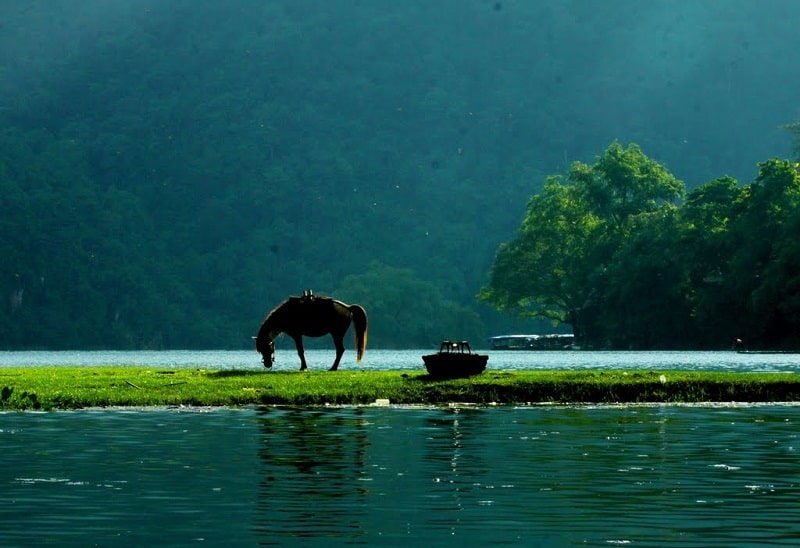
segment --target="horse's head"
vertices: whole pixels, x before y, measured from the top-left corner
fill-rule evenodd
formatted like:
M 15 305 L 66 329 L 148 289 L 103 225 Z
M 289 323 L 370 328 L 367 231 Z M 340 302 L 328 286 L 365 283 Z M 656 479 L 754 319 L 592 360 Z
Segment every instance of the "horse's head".
M 274 350 L 274 342 L 271 340 L 269 340 L 266 347 L 262 353 L 262 360 L 266 368 L 271 368 L 273 364 L 275 359 Z
M 262 354 L 262 362 L 266 368 L 271 368 L 275 359 L 274 354 L 274 341 L 269 337 L 262 337 L 260 332 L 259 337 L 254 337 L 256 344 L 256 350 Z

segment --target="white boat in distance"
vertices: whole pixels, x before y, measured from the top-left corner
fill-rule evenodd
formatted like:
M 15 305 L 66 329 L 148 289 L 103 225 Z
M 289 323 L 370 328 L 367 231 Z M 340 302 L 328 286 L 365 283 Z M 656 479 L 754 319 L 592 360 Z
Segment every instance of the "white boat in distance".
M 505 335 L 490 337 L 488 341 L 492 350 L 570 350 L 574 349 L 574 334 L 532 334 L 528 335 Z

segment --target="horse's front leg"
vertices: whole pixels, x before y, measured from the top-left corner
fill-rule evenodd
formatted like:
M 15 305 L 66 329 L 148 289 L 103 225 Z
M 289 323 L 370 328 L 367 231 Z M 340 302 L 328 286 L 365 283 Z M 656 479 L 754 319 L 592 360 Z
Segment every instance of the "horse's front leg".
M 337 371 L 338 367 L 345 350 L 343 340 L 343 336 L 338 338 L 334 336 L 333 338 L 336 351 L 336 357 L 330 371 Z
M 302 338 L 302 335 L 297 335 L 299 336 L 293 337 L 295 342 L 298 355 L 301 361 L 301 366 L 300 371 L 304 371 L 307 370 L 307 364 L 304 355 L 304 350 Z

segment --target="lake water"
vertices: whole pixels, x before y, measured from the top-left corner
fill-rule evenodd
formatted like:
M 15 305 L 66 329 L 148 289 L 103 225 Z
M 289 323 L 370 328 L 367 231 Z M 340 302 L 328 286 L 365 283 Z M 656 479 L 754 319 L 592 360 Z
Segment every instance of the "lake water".
M 740 354 L 732 351 L 718 352 L 660 352 L 546 351 L 485 351 L 489 356 L 488 369 L 508 370 L 529 369 L 668 369 L 730 371 L 789 372 L 800 371 L 800 354 Z M 164 368 L 242 369 L 262 370 L 261 356 L 254 351 L 188 351 L 66 351 L 0 352 L 0 367 L 72 365 L 72 366 L 131 365 Z M 433 353 L 439 349 L 397 350 L 368 349 L 361 364 L 356 364 L 353 350 L 347 350 L 339 367 L 344 370 L 395 370 L 424 369 L 421 355 Z M 299 359 L 293 348 L 281 348 L 276 351 L 274 370 L 299 370 Z M 306 350 L 306 358 L 311 369 L 327 369 L 333 362 L 335 352 L 331 350 Z
M 299 545 L 360 544 L 403 545 L 484 545 L 489 543 L 534 546 L 590 545 L 697 546 L 795 545 L 800 537 L 800 454 L 798 450 L 799 407 L 775 406 L 645 407 L 354 408 L 169 410 L 118 410 L 0 414 L 0 536 L 3 546 L 56 545 Z
M 636 546 L 729 546 L 796 545 L 800 538 L 800 406 L 786 405 L 446 407 L 365 407 L 206 409 L 133 409 L 0 413 L 0 543 L 4 546 L 56 545 L 97 546 L 415 545 Z M 569 352 L 543 353 L 490 353 L 489 367 L 638 367 L 794 371 L 796 355 L 743 355 L 723 353 L 654 353 L 610 354 Z M 252 353 L 170 353 L 120 353 L 119 363 L 181 367 L 260 367 Z M 64 353 L 62 365 L 110 364 L 109 353 Z M 375 352 L 370 367 L 395 360 L 414 368 L 420 352 Z M 278 358 L 277 369 L 296 369 L 294 353 L 284 352 Z M 54 360 L 37 364 L 30 353 L 16 353 L 16 365 L 52 365 Z M 333 355 L 319 350 L 310 367 L 321 367 Z M 0 366 L 10 366 L 8 356 L 3 354 Z

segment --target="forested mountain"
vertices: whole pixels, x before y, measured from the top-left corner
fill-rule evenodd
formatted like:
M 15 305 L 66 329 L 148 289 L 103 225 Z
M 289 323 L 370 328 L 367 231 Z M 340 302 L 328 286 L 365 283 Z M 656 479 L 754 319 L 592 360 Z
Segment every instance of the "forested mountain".
M 306 288 L 363 304 L 370 314 L 370 346 L 430 346 L 449 336 L 481 341 L 496 330 L 519 326 L 474 301 L 486 280 L 498 245 L 514 236 L 529 197 L 540 190 L 546 174 L 567 170 L 574 160 L 591 161 L 616 139 L 638 144 L 692 189 L 726 174 L 752 181 L 761 160 L 790 154 L 790 138 L 779 126 L 798 119 L 797 73 L 788 69 L 799 45 L 794 26 L 800 11 L 797 2 L 691 2 L 614 0 L 600 8 L 592 1 L 366 0 L 192 0 L 109 2 L 98 0 L 5 0 L 0 7 L 0 256 L 0 348 L 244 348 L 269 308 Z

